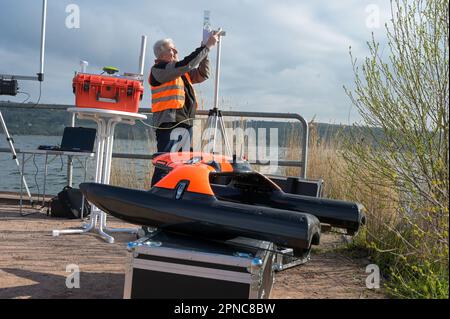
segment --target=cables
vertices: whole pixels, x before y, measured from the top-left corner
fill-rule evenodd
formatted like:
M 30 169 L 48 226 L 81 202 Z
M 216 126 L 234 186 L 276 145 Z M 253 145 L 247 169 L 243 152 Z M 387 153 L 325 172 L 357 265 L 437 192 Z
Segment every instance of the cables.
M 40 190 L 37 180 L 37 176 L 39 172 L 39 168 L 37 164 L 36 165 L 35 154 L 33 154 L 33 163 L 35 167 L 36 171 L 35 169 L 34 179 L 37 190 L 37 193 L 40 194 Z M 38 203 L 39 201 L 39 194 L 38 196 Z
M 170 130 L 178 126 L 183 123 L 191 120 L 195 120 L 195 118 L 188 118 L 175 124 L 174 126 L 170 127 L 163 127 L 165 128 L 158 127 L 145 123 L 143 120 L 139 119 L 140 122 L 144 125 L 148 127 L 152 128 L 156 130 L 156 129 L 163 130 Z
M 34 108 L 39 105 L 41 97 L 42 89 L 42 82 L 39 82 L 39 96 L 37 102 L 32 106 L 29 108 Z
M 84 178 L 83 182 L 85 182 L 87 177 L 87 175 L 89 175 L 89 179 L 93 180 L 96 177 L 92 174 L 88 174 L 87 172 L 88 164 L 87 166 L 87 161 L 86 159 L 84 164 L 78 157 L 75 157 L 75 160 L 82 166 L 78 167 L 73 167 L 76 168 L 80 168 L 84 169 L 85 175 L 84 173 Z
M 39 96 L 37 102 L 32 106 L 29 108 L 34 108 L 39 105 L 41 99 L 42 93 L 42 82 L 39 82 Z M 24 104 L 29 100 L 31 95 L 27 92 L 23 91 L 17 91 L 17 93 L 26 95 L 27 96 L 26 99 L 21 102 L 18 103 L 23 104 Z
M 27 98 L 23 101 L 19 103 L 23 104 L 26 103 L 30 98 L 30 94 L 26 92 L 20 91 L 19 91 L 16 93 L 27 95 Z

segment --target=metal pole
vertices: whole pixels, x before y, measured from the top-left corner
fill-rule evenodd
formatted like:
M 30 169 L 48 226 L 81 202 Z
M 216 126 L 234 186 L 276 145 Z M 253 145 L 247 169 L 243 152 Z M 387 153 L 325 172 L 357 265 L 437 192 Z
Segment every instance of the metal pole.
M 141 47 L 139 63 L 139 74 L 144 75 L 145 56 L 146 53 L 147 37 L 148 36 L 142 35 L 141 40 Z
M 308 158 L 309 138 L 309 127 L 307 122 L 305 121 L 306 123 L 303 128 L 303 135 L 304 145 L 302 155 L 302 161 L 303 163 L 300 177 L 304 178 L 305 180 L 307 177 L 307 172 Z M 300 149 L 302 149 L 301 145 L 300 144 Z
M 220 72 L 221 49 L 221 37 L 225 35 L 225 31 L 223 31 L 220 29 L 216 32 L 218 32 L 219 40 L 217 46 L 216 68 L 215 81 L 214 102 L 215 119 L 214 128 L 214 133 L 213 137 L 214 141 L 213 148 L 213 154 L 215 154 L 216 148 L 216 134 L 218 125 L 219 115 L 218 111 L 219 97 Z M 225 135 L 222 137 L 226 140 L 225 131 L 221 132 Z
M 216 136 L 218 124 L 218 117 L 216 113 L 214 120 L 214 133 L 213 137 L 214 141 L 212 154 L 216 154 L 216 137 L 218 136 Z
M 72 156 L 68 156 L 67 173 L 67 185 L 71 187 L 72 187 L 73 181 L 73 160 Z M 71 118 L 71 127 L 75 127 L 75 113 L 72 113 Z
M 38 79 L 39 81 L 43 81 L 44 71 L 44 64 L 45 50 L 46 30 L 46 26 L 47 6 L 47 0 L 43 0 L 42 13 L 41 37 L 41 41 L 40 62 L 40 67 L 38 75 Z
M 25 80 L 33 80 L 44 81 L 44 62 L 45 52 L 46 30 L 47 7 L 47 0 L 43 0 L 42 5 L 42 10 L 41 33 L 41 39 L 40 58 L 40 62 L 39 73 L 37 73 L 37 76 L 10 75 L 8 74 L 0 74 L 0 77 L 8 79 Z
M 216 66 L 215 83 L 214 102 L 214 108 L 218 108 L 219 91 L 219 87 L 220 81 L 219 82 L 220 70 L 221 48 L 221 36 L 225 34 L 224 31 L 223 31 L 219 29 L 219 40 L 217 46 L 217 51 Z
M 228 140 L 228 137 L 226 133 L 226 130 L 223 118 L 220 112 L 219 115 L 219 122 L 225 143 L 226 151 L 224 152 L 230 156 L 233 156 L 233 154 L 231 146 Z
M 11 137 L 7 128 L 6 123 L 0 110 L 0 123 L 3 129 L 8 144 L 11 152 L 12 154 L 12 158 L 15 162 L 18 168 L 19 172 L 21 176 L 21 187 L 24 186 L 26 190 L 27 194 L 30 199 L 31 204 L 32 203 L 32 199 L 31 194 L 23 173 L 23 167 L 22 170 L 18 159 L 17 158 L 17 154 L 13 143 L 14 143 L 12 138 Z
M 24 176 L 24 169 L 25 157 L 25 153 L 22 153 L 22 167 L 20 170 L 21 179 L 20 192 L 20 214 L 22 214 L 23 202 L 23 182 L 25 181 Z M 31 200 L 31 196 L 30 194 L 30 198 Z
M 43 195 L 42 202 L 42 206 L 43 208 L 45 204 L 46 186 L 46 182 L 48 171 L 48 153 L 46 153 L 45 156 L 45 160 L 44 177 Z

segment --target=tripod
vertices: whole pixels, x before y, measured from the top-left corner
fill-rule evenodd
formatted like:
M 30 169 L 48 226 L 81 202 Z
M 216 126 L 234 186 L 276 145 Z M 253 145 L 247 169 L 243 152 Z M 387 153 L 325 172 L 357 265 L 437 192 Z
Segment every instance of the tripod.
M 12 159 L 15 161 L 22 179 L 23 184 L 25 187 L 27 194 L 30 199 L 30 202 L 33 206 L 33 200 L 24 176 L 22 171 L 21 166 L 17 158 L 17 154 L 15 150 L 14 144 L 14 140 L 11 137 L 8 131 L 5 121 L 1 112 L 0 110 L 0 122 L 4 132 L 12 155 Z
M 213 149 L 212 153 L 216 155 L 216 144 L 217 130 L 219 129 L 225 142 L 226 154 L 232 156 L 232 150 L 227 137 L 226 133 L 225 126 L 222 114 L 218 106 L 219 84 L 221 51 L 222 37 L 227 33 L 219 28 L 218 32 L 219 40 L 217 44 L 216 72 L 215 77 L 215 86 L 214 103 L 214 107 L 209 112 L 206 126 L 209 130 L 213 129 L 213 135 L 212 133 L 213 143 Z
M 225 142 L 225 154 L 232 155 L 232 150 L 230 145 L 226 134 L 224 120 L 221 111 L 216 107 L 215 107 L 209 111 L 206 127 L 210 130 L 212 129 L 213 133 L 211 137 L 213 140 L 213 148 L 212 153 L 216 155 L 216 144 L 217 132 L 219 129 Z

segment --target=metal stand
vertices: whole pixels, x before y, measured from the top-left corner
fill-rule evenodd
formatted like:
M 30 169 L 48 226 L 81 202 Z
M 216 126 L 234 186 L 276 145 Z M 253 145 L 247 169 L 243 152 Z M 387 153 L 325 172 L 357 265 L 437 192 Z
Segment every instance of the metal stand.
M 213 148 L 212 153 L 216 155 L 216 146 L 217 134 L 217 130 L 221 130 L 220 131 L 225 142 L 225 155 L 232 156 L 232 150 L 228 140 L 225 128 L 223 117 L 221 111 L 215 107 L 209 111 L 206 127 L 211 130 L 213 130 L 212 136 L 213 142 Z
M 221 49 L 222 37 L 226 35 L 226 32 L 220 29 L 216 32 L 218 32 L 219 40 L 217 46 L 216 68 L 215 79 L 214 103 L 214 107 L 209 112 L 206 127 L 213 130 L 212 139 L 213 137 L 213 149 L 212 153 L 216 155 L 216 144 L 217 130 L 220 130 L 225 143 L 226 148 L 225 153 L 227 155 L 232 156 L 232 150 L 227 137 L 224 121 L 218 104 L 219 96 L 220 73 Z
M 115 128 L 118 123 L 134 125 L 136 119 L 147 119 L 146 115 L 135 113 L 108 110 L 84 108 L 70 108 L 66 111 L 77 113 L 79 119 L 94 120 L 97 124 L 96 155 L 96 170 L 95 183 L 109 184 L 110 180 L 112 152 L 113 151 L 114 133 Z M 96 232 L 109 243 L 114 243 L 114 238 L 105 232 L 116 232 L 137 233 L 138 229 L 118 228 L 108 228 L 106 225 L 106 214 L 98 208 L 93 205 L 90 216 L 90 220 L 88 224 L 83 225 L 81 229 L 53 230 L 53 236 L 58 236 L 61 234 L 80 234 L 90 232 Z
M 12 159 L 15 161 L 19 171 L 19 173 L 21 177 L 21 194 L 22 192 L 22 186 L 24 186 L 26 190 L 28 196 L 30 200 L 30 204 L 33 205 L 33 202 L 32 197 L 23 173 L 23 169 L 17 158 L 17 154 L 15 150 L 14 143 L 14 141 L 9 134 L 7 127 L 2 114 L 0 110 L 0 122 L 4 132 L 12 155 Z

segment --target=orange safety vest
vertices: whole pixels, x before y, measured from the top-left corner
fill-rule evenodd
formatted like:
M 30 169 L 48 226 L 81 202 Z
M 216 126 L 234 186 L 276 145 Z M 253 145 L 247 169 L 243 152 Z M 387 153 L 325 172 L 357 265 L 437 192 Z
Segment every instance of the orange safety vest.
M 181 76 L 173 80 L 162 84 L 158 86 L 151 86 L 152 98 L 152 112 L 159 112 L 170 109 L 179 109 L 183 107 L 185 103 L 185 88 L 183 80 Z M 191 85 L 192 85 L 191 79 L 188 73 L 184 74 Z M 196 101 L 196 110 L 198 105 Z M 194 99 L 195 97 L 195 89 L 194 91 Z

